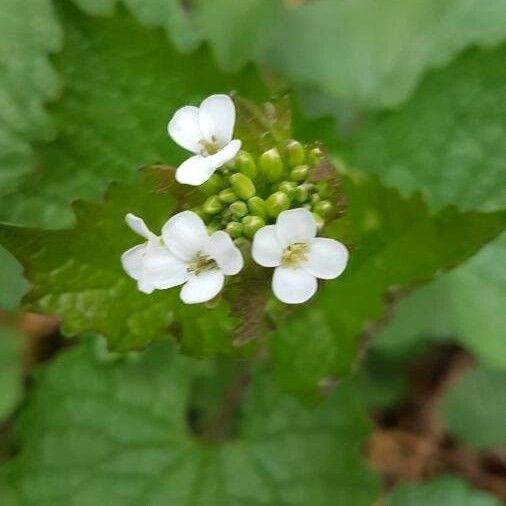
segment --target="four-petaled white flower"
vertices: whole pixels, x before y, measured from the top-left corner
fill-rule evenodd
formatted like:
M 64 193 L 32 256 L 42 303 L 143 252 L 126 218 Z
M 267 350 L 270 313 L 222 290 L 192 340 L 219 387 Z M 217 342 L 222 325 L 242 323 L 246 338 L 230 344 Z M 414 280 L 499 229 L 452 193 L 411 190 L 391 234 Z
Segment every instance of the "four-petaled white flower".
M 301 208 L 280 212 L 275 225 L 269 225 L 262 228 L 255 234 L 252 247 L 252 257 L 259 264 L 266 267 L 275 267 L 272 283 L 273 292 L 280 301 L 290 304 L 303 303 L 313 296 L 317 289 L 317 278 L 324 279 L 332 279 L 338 277 L 345 269 L 348 259 L 348 251 L 343 244 L 333 239 L 316 237 L 317 225 L 313 216 L 310 212 Z
M 217 169 L 233 159 L 241 149 L 241 141 L 232 138 L 235 123 L 236 113 L 234 104 L 229 96 L 220 94 L 208 97 L 201 103 L 200 107 L 190 106 L 184 106 L 176 112 L 168 124 L 168 133 L 177 144 L 195 154 L 180 165 L 176 172 L 176 180 L 181 183 L 198 186 L 208 180 Z
M 183 302 L 190 304 L 209 301 L 223 289 L 225 275 L 235 275 L 243 268 L 243 256 L 225 231 L 217 231 L 210 236 L 201 218 L 193 211 L 185 211 L 172 216 L 162 228 L 162 241 L 147 229 L 143 221 L 131 215 L 127 215 L 127 221 L 133 230 L 148 239 L 147 243 L 128 250 L 122 257 L 122 263 L 127 273 L 137 281 L 140 290 L 149 293 L 156 289 L 166 289 L 184 284 L 180 295 Z

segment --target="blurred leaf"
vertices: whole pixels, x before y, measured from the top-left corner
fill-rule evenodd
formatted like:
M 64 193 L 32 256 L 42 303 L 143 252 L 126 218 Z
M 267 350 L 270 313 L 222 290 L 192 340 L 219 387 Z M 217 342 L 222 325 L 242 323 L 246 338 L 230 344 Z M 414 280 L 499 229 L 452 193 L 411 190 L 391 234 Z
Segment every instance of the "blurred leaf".
M 224 352 L 231 349 L 231 331 L 235 323 L 228 318 L 228 309 L 222 304 L 208 311 L 203 305 L 187 306 L 180 302 L 177 290 L 159 291 L 146 295 L 138 291 L 135 282 L 124 273 L 120 261 L 121 253 L 140 242 L 139 237 L 129 230 L 124 221 L 124 216 L 128 212 L 143 216 L 153 231 L 159 231 L 174 207 L 174 200 L 165 194 L 153 193 L 148 185 L 138 184 L 134 186 L 114 185 L 101 205 L 79 202 L 74 206 L 77 224 L 73 230 L 46 230 L 0 225 L 0 240 L 23 264 L 32 288 L 23 300 L 25 309 L 57 315 L 61 318 L 64 334 L 71 336 L 90 330 L 104 333 L 111 348 L 125 350 L 144 346 L 151 341 L 168 336 L 170 325 L 175 323 L 177 315 L 185 323 L 175 328 L 184 350 L 199 355 L 208 355 L 218 351 Z
M 271 47 L 270 40 L 277 23 L 283 12 L 282 0 L 195 0 L 192 11 L 202 33 L 212 46 L 219 64 L 226 69 L 237 69 L 250 61 L 257 61 L 262 58 L 266 50 Z M 224 19 L 230 20 L 224 30 Z M 283 49 L 288 50 L 285 44 Z
M 376 348 L 398 353 L 424 339 L 450 339 L 459 341 L 472 352 L 482 363 L 492 367 L 506 369 L 506 344 L 504 338 L 506 334 L 506 316 L 503 310 L 506 287 L 506 267 L 503 260 L 506 252 L 506 235 L 502 235 L 463 265 L 426 286 L 416 290 L 401 302 L 396 309 L 394 319 L 374 339 L 372 344 Z
M 16 188 L 19 178 L 34 165 L 34 157 L 29 141 L 47 140 L 52 134 L 50 122 L 43 108 L 43 102 L 55 98 L 59 90 L 57 78 L 48 61 L 48 53 L 57 51 L 61 44 L 61 32 L 53 12 L 50 0 L 0 0 L 0 198 L 8 191 Z
M 462 209 L 494 210 L 506 207 L 506 145 L 504 141 L 506 124 L 506 45 L 493 51 L 473 50 L 445 69 L 432 72 L 423 82 L 413 97 L 397 111 L 379 113 L 371 116 L 362 130 L 345 150 L 347 158 L 363 170 L 376 173 L 387 184 L 399 188 L 405 195 L 420 190 L 432 209 L 436 210 L 452 203 Z
M 448 208 L 433 216 L 420 197 L 402 198 L 397 191 L 383 187 L 377 180 L 355 176 L 344 178 L 344 188 L 348 203 L 347 223 L 352 247 L 349 266 L 343 275 L 335 281 L 323 282 L 317 297 L 291 316 L 270 340 L 271 350 L 275 357 L 277 376 L 283 387 L 307 400 L 314 399 L 315 392 L 340 376 L 348 373 L 355 358 L 361 333 L 370 331 L 373 322 L 385 317 L 388 306 L 406 290 L 419 283 L 428 281 L 437 273 L 451 268 L 475 253 L 478 248 L 503 230 L 506 223 L 506 214 L 498 212 L 489 214 L 473 212 L 462 213 L 453 208 Z M 343 240 L 343 230 L 338 221 L 337 227 L 326 234 Z
M 502 445 L 506 445 L 506 405 L 504 401 L 504 393 L 506 389 L 506 371 L 496 371 L 482 367 L 477 367 L 466 374 L 447 394 L 441 407 L 443 417 L 450 433 L 478 448 L 484 448 Z
M 20 399 L 22 394 L 22 367 L 23 337 L 12 329 L 0 326 L 0 422 L 9 415 Z
M 200 42 L 201 38 L 197 25 L 190 15 L 181 0 L 122 0 L 122 3 L 126 5 L 130 10 L 131 14 L 136 17 L 139 22 L 149 27 L 154 26 L 160 26 L 164 28 L 175 45 L 180 49 L 184 51 L 189 51 L 195 49 Z M 90 15 L 103 16 L 109 16 L 113 14 L 118 0 L 73 0 L 75 4 L 81 8 Z
M 50 109 L 58 130 L 58 137 L 54 142 L 40 147 L 37 154 L 38 163 L 36 169 L 25 178 L 21 190 L 4 197 L 0 211 L 0 219 L 32 226 L 56 227 L 69 225 L 73 217 L 68 204 L 77 198 L 92 200 L 99 199 L 110 181 L 134 181 L 138 166 L 162 163 L 178 164 L 188 156 L 167 136 L 166 127 L 168 120 L 178 107 L 190 103 L 197 104 L 209 94 L 237 90 L 246 96 L 255 97 L 261 96 L 263 88 L 256 73 L 251 69 L 239 75 L 224 75 L 217 70 L 208 50 L 201 50 L 189 56 L 182 56 L 168 43 L 161 31 L 142 27 L 121 9 L 111 19 L 98 19 L 88 18 L 67 2 L 59 2 L 59 15 L 65 30 L 65 47 L 54 63 L 66 82 L 63 98 Z
M 474 490 L 464 481 L 459 478 L 449 475 L 447 475 L 427 483 L 419 484 L 403 484 L 397 487 L 390 498 L 385 504 L 385 506 L 425 506 L 429 505 L 440 506 L 500 506 L 500 500 L 486 493 Z
M 373 0 L 356 0 L 352 2 L 340 0 L 321 0 L 317 2 L 305 2 L 300 7 L 284 11 L 271 33 L 258 32 L 257 36 L 271 39 L 263 60 L 275 70 L 284 73 L 292 82 L 317 89 L 335 99 L 342 99 L 369 107 L 391 106 L 407 98 L 426 68 L 444 65 L 461 50 L 474 44 L 491 44 L 499 42 L 506 37 L 506 4 L 501 0 L 392 0 L 386 3 Z M 224 29 L 222 37 L 226 38 L 230 31 Z
M 9 311 L 16 309 L 24 293 L 26 293 L 28 286 L 22 275 L 22 270 L 20 265 L 12 255 L 0 246 L 0 310 Z
M 352 384 L 345 385 L 315 411 L 305 411 L 294 400 L 279 393 L 260 372 L 254 376 L 243 407 L 239 432 L 234 440 L 223 442 L 193 438 L 186 424 L 186 413 L 193 376 L 194 363 L 170 352 L 166 345 L 156 345 L 139 358 L 98 362 L 88 347 L 80 347 L 65 353 L 38 375 L 38 384 L 28 406 L 19 420 L 18 429 L 22 438 L 22 452 L 7 470 L 8 481 L 26 506 L 48 504 L 66 506 L 71 502 L 82 506 L 135 504 L 250 505 L 311 504 L 315 506 L 369 506 L 377 494 L 378 480 L 365 466 L 360 456 L 359 443 L 368 435 L 369 427 L 357 398 L 357 392 Z

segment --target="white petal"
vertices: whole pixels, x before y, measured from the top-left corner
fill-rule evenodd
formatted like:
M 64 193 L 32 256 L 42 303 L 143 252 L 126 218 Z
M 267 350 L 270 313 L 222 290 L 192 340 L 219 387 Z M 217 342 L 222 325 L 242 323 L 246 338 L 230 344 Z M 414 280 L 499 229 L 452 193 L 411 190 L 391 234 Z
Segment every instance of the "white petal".
M 141 277 L 142 281 L 147 283 L 158 289 L 165 289 L 180 285 L 187 281 L 189 277 L 187 269 L 187 264 L 175 256 L 164 246 L 151 248 L 147 251 L 144 259 L 143 272 Z
M 234 139 L 219 151 L 213 155 L 205 157 L 205 159 L 210 165 L 216 169 L 222 166 L 235 158 L 242 146 L 242 141 Z
M 212 270 L 203 272 L 198 275 L 192 275 L 182 288 L 180 295 L 183 302 L 190 304 L 205 302 L 212 299 L 220 292 L 223 287 L 224 281 L 224 274 L 218 269 L 214 269 Z
M 206 249 L 207 254 L 211 256 L 216 262 L 225 275 L 236 275 L 243 267 L 244 262 L 240 250 L 236 247 L 231 238 L 225 231 L 217 231 L 212 234 Z
M 221 94 L 216 94 L 205 99 L 201 104 L 199 110 L 199 118 L 200 128 L 206 140 L 211 141 L 217 140 L 220 146 L 224 146 L 230 142 L 232 138 L 236 115 L 235 105 L 229 96 Z
M 213 157 L 204 157 L 200 155 L 196 155 L 189 158 L 178 167 L 175 176 L 177 181 L 182 184 L 186 184 L 195 186 L 199 186 L 208 180 L 217 168 L 211 159 Z
M 131 213 L 129 213 L 125 216 L 125 220 L 127 224 L 134 232 L 148 240 L 152 240 L 156 239 L 156 235 L 150 231 L 142 218 L 136 216 Z
M 169 219 L 162 229 L 162 236 L 166 245 L 173 254 L 183 261 L 191 261 L 198 252 L 204 251 L 210 238 L 204 223 L 200 217 L 195 213 L 191 211 L 184 211 L 175 215 Z
M 137 286 L 140 291 L 146 294 L 151 294 L 155 289 L 155 288 L 152 284 L 145 280 L 141 278 L 138 282 Z
M 127 273 L 130 276 L 134 279 L 137 280 L 141 277 L 142 273 L 142 268 L 143 264 L 144 256 L 146 252 L 147 248 L 145 244 L 141 244 L 134 247 L 125 252 L 121 257 L 121 262 L 124 269 Z
M 273 225 L 268 225 L 263 227 L 257 231 L 253 239 L 252 252 L 252 256 L 256 263 L 265 267 L 276 267 L 280 265 L 283 250 L 276 233 L 276 227 Z
M 303 303 L 313 296 L 317 289 L 317 282 L 315 277 L 302 269 L 298 269 L 288 268 L 280 266 L 275 269 L 272 284 L 273 292 L 279 300 L 288 304 L 292 304 Z
M 341 243 L 335 240 L 327 238 L 315 238 L 311 243 L 307 262 L 303 268 L 312 275 L 322 279 L 332 279 L 337 277 L 343 272 L 346 267 L 349 255 L 346 247 Z
M 307 210 L 303 208 L 299 208 L 281 212 L 277 218 L 276 227 L 276 232 L 282 246 L 284 247 L 296 243 L 310 242 L 316 236 L 317 228 L 316 222 L 312 214 Z
M 176 112 L 168 123 L 167 129 L 170 136 L 178 145 L 194 153 L 200 153 L 203 147 L 199 142 L 203 137 L 199 121 L 199 109 L 194 106 L 185 106 L 176 111 Z

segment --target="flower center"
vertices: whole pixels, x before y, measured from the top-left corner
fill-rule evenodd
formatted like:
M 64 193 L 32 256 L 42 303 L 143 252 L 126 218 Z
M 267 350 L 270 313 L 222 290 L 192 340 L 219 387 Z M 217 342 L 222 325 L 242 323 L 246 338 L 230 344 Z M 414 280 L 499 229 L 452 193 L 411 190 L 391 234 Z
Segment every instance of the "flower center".
M 305 243 L 294 243 L 287 247 L 283 252 L 281 261 L 283 266 L 288 267 L 296 267 L 302 262 L 307 261 L 307 255 L 309 252 L 309 244 Z
M 189 264 L 188 263 L 187 271 L 193 273 L 196 275 L 202 274 L 200 273 L 211 270 L 217 267 L 216 261 L 210 257 L 199 252 Z
M 203 148 L 201 151 L 201 155 L 204 156 L 208 156 L 216 154 L 220 149 L 217 138 L 213 135 L 211 138 L 211 141 L 205 139 L 201 139 L 198 144 L 201 144 Z

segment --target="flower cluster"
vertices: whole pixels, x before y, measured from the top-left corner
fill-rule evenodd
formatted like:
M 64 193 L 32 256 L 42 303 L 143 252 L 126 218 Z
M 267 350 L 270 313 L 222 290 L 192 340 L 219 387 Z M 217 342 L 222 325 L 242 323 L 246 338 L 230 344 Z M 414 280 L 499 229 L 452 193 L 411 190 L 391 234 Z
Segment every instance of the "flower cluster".
M 313 176 L 321 155 L 319 148 L 308 149 L 295 140 L 288 141 L 282 150 L 275 146 L 256 157 L 241 149 L 241 140 L 233 139 L 236 111 L 233 101 L 227 95 L 213 95 L 203 101 L 199 107 L 185 106 L 177 111 L 168 123 L 168 132 L 175 142 L 194 154 L 177 168 L 176 179 L 179 183 L 200 187 L 203 203 L 197 207 L 177 214 L 168 219 L 159 236 L 150 231 L 142 219 L 128 213 L 125 220 L 132 230 L 145 239 L 144 243 L 130 249 L 121 256 L 124 270 L 137 282 L 139 290 L 146 293 L 182 285 L 180 296 L 184 303 L 200 303 L 213 299 L 223 288 L 226 276 L 236 275 L 244 268 L 244 260 L 238 244 L 251 244 L 251 256 L 258 265 L 274 268 L 272 287 L 277 299 L 292 304 L 306 302 L 317 291 L 317 279 L 334 279 L 343 272 L 348 260 L 348 251 L 343 244 L 335 240 L 316 236 L 335 207 L 328 198 L 332 190 L 326 180 L 315 181 Z

